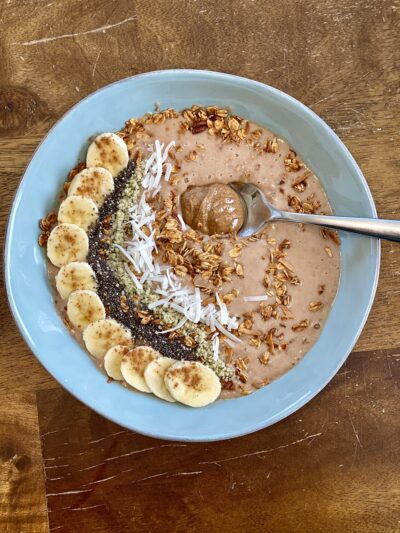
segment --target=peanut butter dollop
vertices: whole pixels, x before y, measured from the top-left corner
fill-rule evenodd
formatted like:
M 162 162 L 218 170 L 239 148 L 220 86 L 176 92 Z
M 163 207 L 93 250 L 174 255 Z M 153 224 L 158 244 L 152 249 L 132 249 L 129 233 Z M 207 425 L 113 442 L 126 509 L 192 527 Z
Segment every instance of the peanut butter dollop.
M 184 221 L 191 227 L 196 230 L 209 235 L 233 233 L 239 231 L 244 222 L 245 214 L 245 209 L 242 201 L 239 195 L 229 185 L 218 183 L 202 186 L 196 186 L 188 188 L 181 196 L 181 208 Z

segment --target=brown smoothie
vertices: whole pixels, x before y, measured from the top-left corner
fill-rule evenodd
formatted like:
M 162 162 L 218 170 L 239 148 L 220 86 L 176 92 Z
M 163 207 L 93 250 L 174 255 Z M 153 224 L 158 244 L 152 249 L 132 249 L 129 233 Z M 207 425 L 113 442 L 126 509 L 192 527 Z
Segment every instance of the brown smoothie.
M 223 109 L 221 114 L 211 120 L 193 118 L 193 114 L 173 112 L 161 119 L 145 118 L 126 135 L 126 129 L 121 133 L 134 158 L 146 160 L 158 139 L 164 146 L 175 140 L 175 146 L 170 149 L 168 162 L 173 166 L 169 181 L 162 179 L 160 192 L 152 202 L 153 209 L 160 212 L 173 197 L 182 226 L 183 240 L 176 244 L 158 242 L 156 261 L 171 264 L 175 274 L 181 276 L 182 283 L 200 288 L 203 307 L 209 303 L 218 304 L 216 295 L 226 305 L 230 316 L 238 319 L 239 329 L 231 331 L 240 341 L 236 343 L 220 334 L 219 356 L 235 368 L 235 377 L 224 385 L 222 397 L 227 398 L 248 394 L 284 374 L 308 352 L 321 333 L 337 291 L 340 271 L 340 241 L 335 233 L 315 227 L 285 222 L 270 223 L 257 235 L 243 240 L 236 235 L 245 218 L 245 209 L 238 195 L 228 184 L 235 182 L 250 182 L 261 189 L 269 201 L 279 209 L 300 212 L 330 214 L 332 211 L 320 181 L 305 165 L 284 140 L 278 139 L 266 129 L 237 117 L 230 117 Z M 78 342 L 82 343 L 82 333 L 73 329 L 66 318 L 66 303 L 57 294 L 55 304 Z M 153 335 L 173 350 L 177 359 L 181 358 L 179 338 Z M 200 257 L 202 264 L 191 270 L 184 257 Z M 185 237 L 185 231 L 192 231 L 201 236 L 198 240 Z M 49 276 L 53 285 L 57 268 L 49 266 Z M 218 263 L 219 269 L 213 270 L 213 261 Z M 229 139 L 229 127 L 234 133 Z M 210 341 L 214 332 L 208 331 Z
M 218 238 L 223 245 L 223 260 L 234 267 L 236 275 L 218 289 L 221 295 L 228 295 L 226 301 L 230 314 L 240 317 L 242 325 L 240 339 L 244 342 L 221 349 L 223 355 L 236 366 L 238 375 L 231 390 L 223 390 L 223 398 L 249 392 L 279 377 L 297 363 L 312 346 L 320 334 L 328 315 L 337 290 L 340 270 L 340 250 L 337 237 L 315 227 L 284 222 L 270 223 L 259 239 L 243 243 L 230 237 Z M 170 118 L 159 124 L 147 124 L 135 141 L 135 149 L 147 154 L 150 145 L 157 139 L 166 146 L 173 139 L 177 146 L 169 151 L 179 179 L 162 183 L 161 196 L 165 199 L 172 190 L 180 198 L 183 215 L 187 223 L 205 233 L 226 233 L 239 227 L 242 214 L 226 208 L 235 204 L 224 199 L 225 186 L 231 182 L 239 181 L 252 183 L 260 188 L 271 203 L 281 210 L 292 210 L 330 214 L 332 211 L 322 186 L 317 177 L 309 171 L 285 141 L 275 138 L 272 132 L 249 122 L 247 137 L 255 139 L 253 143 L 222 142 L 221 138 L 204 130 L 199 133 L 181 127 L 181 118 Z M 210 194 L 221 194 L 218 200 L 219 213 L 210 213 Z M 186 282 L 207 286 L 207 281 L 198 278 Z M 240 249 L 237 257 L 232 257 L 232 250 L 238 243 Z M 261 296 L 264 300 L 250 301 L 246 299 Z M 232 292 L 237 295 L 230 301 Z

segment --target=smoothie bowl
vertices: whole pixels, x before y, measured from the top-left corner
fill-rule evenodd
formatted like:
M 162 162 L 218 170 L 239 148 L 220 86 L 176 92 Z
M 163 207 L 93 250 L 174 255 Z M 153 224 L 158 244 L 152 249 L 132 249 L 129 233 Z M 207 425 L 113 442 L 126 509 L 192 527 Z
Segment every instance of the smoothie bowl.
M 375 209 L 365 180 L 345 147 L 325 123 L 303 105 L 283 93 L 256 82 L 223 74 L 195 71 L 165 71 L 136 76 L 111 85 L 86 98 L 65 115 L 41 144 L 26 172 L 12 209 L 6 244 L 6 282 L 12 310 L 23 335 L 41 362 L 68 390 L 103 415 L 133 430 L 163 438 L 182 440 L 216 440 L 241 435 L 272 424 L 302 406 L 331 379 L 354 345 L 368 314 L 375 291 L 379 265 L 379 243 L 371 239 L 287 223 L 272 223 L 257 235 L 244 239 L 237 236 L 244 214 L 230 182 L 254 182 L 278 208 L 301 212 L 375 217 Z

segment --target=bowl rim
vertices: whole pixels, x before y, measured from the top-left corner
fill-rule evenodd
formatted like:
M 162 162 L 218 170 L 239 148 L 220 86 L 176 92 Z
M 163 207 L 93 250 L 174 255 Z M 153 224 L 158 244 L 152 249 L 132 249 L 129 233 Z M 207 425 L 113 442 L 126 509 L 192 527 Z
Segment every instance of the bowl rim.
M 209 76 L 211 80 L 217 78 L 235 83 L 241 82 L 254 87 L 269 91 L 301 108 L 303 112 L 319 124 L 329 135 L 333 135 L 357 174 L 374 217 L 378 217 L 373 197 L 365 177 L 351 153 L 344 143 L 332 128 L 308 106 L 281 90 L 259 81 L 238 75 L 205 69 L 177 69 L 164 69 L 145 72 L 119 79 L 101 87 L 90 93 L 70 107 L 51 127 L 39 142 L 25 168 L 15 193 L 9 210 L 3 249 L 3 267 L 4 281 L 9 309 L 23 340 L 40 363 L 58 383 L 74 397 L 103 417 L 123 427 L 149 437 L 171 441 L 192 442 L 209 442 L 225 440 L 250 434 L 270 426 L 289 416 L 301 408 L 316 396 L 333 378 L 351 353 L 367 321 L 376 293 L 379 277 L 381 258 L 381 239 L 376 239 L 375 260 L 372 286 L 370 286 L 370 296 L 358 329 L 353 335 L 353 340 L 347 352 L 343 354 L 334 372 L 288 409 L 280 412 L 269 425 L 264 422 L 257 423 L 241 432 L 231 432 L 213 436 L 204 435 L 196 437 L 184 435 L 173 436 L 138 429 L 124 423 L 113 414 L 107 413 L 96 407 L 96 402 L 89 403 L 80 396 L 79 392 L 67 383 L 59 381 L 38 354 L 24 328 L 24 320 L 20 315 L 12 294 L 12 283 L 9 275 L 12 235 L 12 223 L 16 215 L 17 202 L 21 194 L 25 178 L 38 152 L 47 139 L 59 125 L 83 103 L 98 94 L 107 91 L 114 86 L 128 83 L 132 80 L 168 75 L 179 75 Z

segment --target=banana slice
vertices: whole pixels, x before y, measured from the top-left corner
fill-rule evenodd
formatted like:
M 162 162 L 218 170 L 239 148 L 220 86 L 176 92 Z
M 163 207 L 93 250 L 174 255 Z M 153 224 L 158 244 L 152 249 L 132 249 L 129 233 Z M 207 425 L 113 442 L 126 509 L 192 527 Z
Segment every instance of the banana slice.
M 123 357 L 121 363 L 121 372 L 126 382 L 137 390 L 148 393 L 152 392 L 146 383 L 144 376 L 144 371 L 149 363 L 161 355 L 159 352 L 147 346 L 139 346 L 127 352 Z
M 58 272 L 55 278 L 57 291 L 62 299 L 64 300 L 68 299 L 69 295 L 74 291 L 88 289 L 86 290 L 97 291 L 97 283 L 95 273 L 89 264 L 85 262 L 71 262 L 61 268 Z
M 119 344 L 126 345 L 130 343 L 131 339 L 131 332 L 124 327 L 115 320 L 110 318 L 109 318 L 99 320 L 88 325 L 83 332 L 83 339 L 87 349 L 91 355 L 97 358 L 102 358 L 111 347 Z
M 103 133 L 96 137 L 89 147 L 88 149 L 86 161 L 88 167 L 95 166 L 103 167 L 110 171 L 113 177 L 116 177 L 127 165 L 129 161 L 129 157 L 127 145 L 120 137 L 113 133 Z
M 68 196 L 76 195 L 91 198 L 97 207 L 101 207 L 107 195 L 111 193 L 114 189 L 114 182 L 111 174 L 107 169 L 95 166 L 84 169 L 75 176 L 71 182 L 68 189 Z
M 89 241 L 86 232 L 81 228 L 75 224 L 63 223 L 56 226 L 51 232 L 47 244 L 47 255 L 50 261 L 57 267 L 61 267 L 73 261 L 84 261 L 87 255 L 89 247 Z
M 104 306 L 100 298 L 95 292 L 88 290 L 79 290 L 71 293 L 68 299 L 67 308 L 67 315 L 73 326 L 82 331 L 91 323 L 105 318 L 106 315 Z
M 164 380 L 164 376 L 167 369 L 177 361 L 167 357 L 158 357 L 148 364 L 144 371 L 144 378 L 147 385 L 151 392 L 156 395 L 156 396 L 169 402 L 174 402 L 176 401 L 167 390 Z
M 58 223 L 72 223 L 77 225 L 86 231 L 91 224 L 98 218 L 98 209 L 92 198 L 80 196 L 72 195 L 66 198 L 61 204 L 58 213 Z
M 167 388 L 171 395 L 178 401 L 186 405 L 193 407 L 202 407 L 211 403 L 217 399 L 221 391 L 221 385 L 219 380 L 215 373 L 208 367 L 196 361 L 181 361 L 175 363 L 168 368 L 165 374 L 164 379 Z
M 121 381 L 123 380 L 123 376 L 121 372 L 121 362 L 122 358 L 130 349 L 130 347 L 122 345 L 118 345 L 109 349 L 106 354 L 104 360 L 104 367 L 108 375 L 115 380 Z

